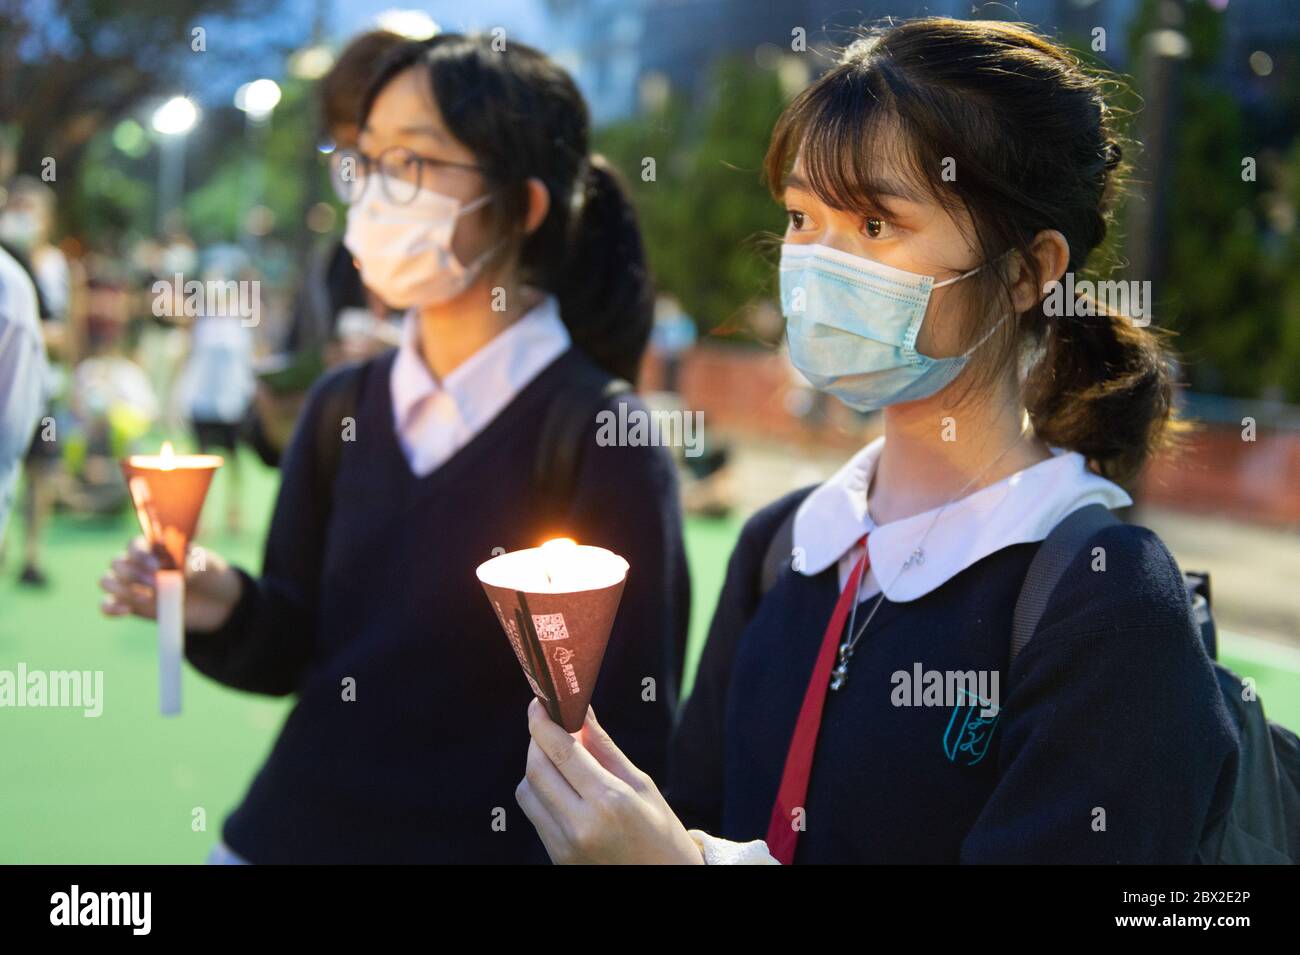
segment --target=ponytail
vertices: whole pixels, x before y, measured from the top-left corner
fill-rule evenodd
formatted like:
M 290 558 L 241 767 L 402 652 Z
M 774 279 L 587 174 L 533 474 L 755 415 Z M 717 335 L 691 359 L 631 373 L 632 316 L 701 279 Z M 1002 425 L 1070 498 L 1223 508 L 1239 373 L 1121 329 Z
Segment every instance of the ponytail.
M 561 312 L 575 345 L 611 374 L 635 383 L 649 336 L 653 317 L 654 294 L 635 211 L 615 170 L 600 156 L 591 156 L 585 164 L 581 189 L 575 189 L 574 212 L 569 231 L 568 252 L 553 280 L 547 283 L 557 294 Z
M 1042 352 L 1028 373 L 1024 390 L 1025 404 L 1037 435 L 1048 444 L 1080 452 L 1096 472 L 1120 484 L 1131 484 L 1154 453 L 1169 443 L 1182 424 L 1173 419 L 1171 358 L 1165 347 L 1162 335 L 1093 303 L 1093 315 L 1077 315 L 1088 308 L 1075 309 L 1076 317 L 1041 316 Z

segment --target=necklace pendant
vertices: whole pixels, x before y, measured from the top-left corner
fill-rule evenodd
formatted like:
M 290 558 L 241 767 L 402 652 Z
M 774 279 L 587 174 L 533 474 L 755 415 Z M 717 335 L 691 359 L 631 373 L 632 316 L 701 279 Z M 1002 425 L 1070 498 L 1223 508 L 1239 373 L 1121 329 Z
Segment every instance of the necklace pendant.
M 844 685 L 847 680 L 847 669 L 844 662 L 839 663 L 832 672 L 829 688 L 832 690 L 838 690 Z
M 831 690 L 838 690 L 847 682 L 848 668 L 848 663 L 852 655 L 852 647 L 845 641 L 838 649 L 838 662 L 831 675 L 829 686 Z

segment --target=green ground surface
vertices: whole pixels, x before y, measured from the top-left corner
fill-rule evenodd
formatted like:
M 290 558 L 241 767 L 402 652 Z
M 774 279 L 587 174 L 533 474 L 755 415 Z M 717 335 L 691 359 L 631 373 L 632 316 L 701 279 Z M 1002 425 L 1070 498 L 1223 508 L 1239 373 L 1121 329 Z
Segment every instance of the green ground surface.
M 156 660 L 152 626 L 142 621 L 106 619 L 99 614 L 97 579 L 113 554 L 136 528 L 125 515 L 112 521 L 59 517 L 49 533 L 47 562 L 53 583 L 44 592 L 20 588 L 15 585 L 18 525 L 11 524 L 9 561 L 0 570 L 0 669 L 103 670 L 103 713 L 90 719 L 77 709 L 0 708 L 0 863 L 201 862 L 268 749 L 290 703 L 229 691 L 186 669 L 183 686 L 183 714 L 167 719 L 157 713 Z M 691 520 L 686 530 L 693 576 L 692 661 L 696 658 L 740 522 Z M 241 564 L 259 566 L 259 542 L 274 490 L 274 475 L 245 459 L 248 532 L 237 539 L 211 532 L 201 541 Z M 1228 655 L 1224 659 L 1240 672 L 1254 675 L 1272 718 L 1300 727 L 1300 675 Z M 207 509 L 208 528 L 218 528 L 226 489 L 219 476 Z M 206 813 L 206 831 L 195 831 L 198 812 Z

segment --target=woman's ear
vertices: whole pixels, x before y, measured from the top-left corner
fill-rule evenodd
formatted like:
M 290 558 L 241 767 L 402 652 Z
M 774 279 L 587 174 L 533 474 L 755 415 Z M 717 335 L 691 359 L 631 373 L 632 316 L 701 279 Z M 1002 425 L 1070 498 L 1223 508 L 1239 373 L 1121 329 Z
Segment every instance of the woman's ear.
M 550 198 L 548 189 L 542 180 L 536 177 L 527 180 L 528 200 L 528 209 L 524 224 L 524 233 L 528 235 L 533 233 L 544 222 L 550 206 Z
M 1069 247 L 1064 235 L 1057 230 L 1043 230 L 1036 235 L 1029 250 L 1038 267 L 1037 284 L 1034 277 L 1018 255 L 1012 261 L 1012 283 L 1013 301 L 1016 312 L 1020 313 L 1032 308 L 1046 293 L 1045 285 L 1050 282 L 1060 280 L 1069 261 Z

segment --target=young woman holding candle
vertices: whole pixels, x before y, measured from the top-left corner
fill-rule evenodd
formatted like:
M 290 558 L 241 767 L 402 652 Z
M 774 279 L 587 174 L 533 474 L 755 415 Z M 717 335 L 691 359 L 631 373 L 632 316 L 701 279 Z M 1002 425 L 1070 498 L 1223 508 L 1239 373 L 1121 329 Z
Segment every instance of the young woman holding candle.
M 1122 156 L 1100 82 L 1064 50 L 1017 25 L 935 18 L 872 32 L 790 104 L 775 129 L 765 168 L 790 218 L 781 257 L 781 293 L 793 361 L 815 384 L 861 411 L 883 409 L 884 432 L 823 485 L 790 494 L 748 521 L 733 556 L 693 690 L 675 731 L 667 799 L 590 715 L 578 742 L 530 706 L 531 748 L 517 796 L 556 860 L 712 862 L 1189 862 L 1230 799 L 1237 758 L 1235 737 L 1173 559 L 1152 531 L 1118 522 L 1090 532 L 1052 591 L 1031 640 L 1012 661 L 1013 613 L 1032 558 L 1058 523 L 1088 505 L 1125 506 L 1127 484 L 1171 432 L 1170 376 L 1158 337 L 1122 316 L 1045 308 L 1046 284 L 1084 268 L 1106 232 Z M 795 559 L 765 582 L 762 569 L 784 533 Z
M 391 306 L 409 310 L 401 348 L 328 378 L 314 389 L 287 454 L 260 579 L 205 553 L 206 568 L 188 570 L 186 655 L 198 670 L 235 688 L 299 698 L 245 800 L 226 821 L 221 853 L 259 862 L 545 862 L 538 837 L 512 801 L 527 743 L 517 719 L 531 693 L 474 572 L 488 558 L 563 535 L 616 552 L 632 566 L 594 695 L 637 763 L 663 771 L 689 600 L 674 468 L 663 448 L 598 445 L 596 413 L 636 398 L 615 394 L 613 376 L 632 379 L 651 327 L 652 299 L 636 219 L 612 172 L 588 152 L 588 111 L 570 77 L 543 55 L 514 40 L 501 52 L 486 38 L 445 35 L 396 49 L 379 71 L 366 98 L 358 152 L 336 162 L 337 184 L 350 205 L 346 240 L 367 286 Z M 105 577 L 108 613 L 153 613 L 152 563 L 136 548 Z

